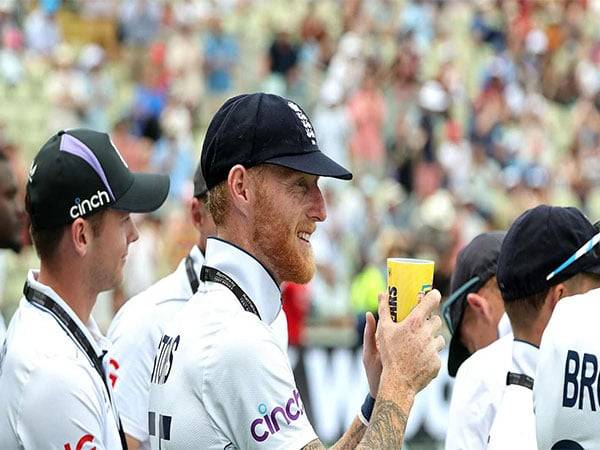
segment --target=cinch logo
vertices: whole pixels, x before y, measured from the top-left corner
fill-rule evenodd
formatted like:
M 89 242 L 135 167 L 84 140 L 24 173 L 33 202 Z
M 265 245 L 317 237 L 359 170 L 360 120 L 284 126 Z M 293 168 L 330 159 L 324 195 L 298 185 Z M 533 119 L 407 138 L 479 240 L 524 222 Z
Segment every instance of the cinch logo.
M 298 420 L 304 413 L 304 409 L 298 391 L 294 390 L 292 396 L 287 401 L 285 406 L 277 406 L 268 413 L 268 407 L 262 402 L 258 407 L 258 412 L 263 416 L 252 421 L 250 427 L 251 434 L 255 441 L 262 442 L 269 438 L 272 435 L 280 431 L 280 421 L 284 421 L 288 426 L 293 421 Z
M 72 218 L 75 219 L 86 214 L 94 209 L 101 207 L 110 202 L 110 198 L 107 192 L 98 190 L 96 194 L 93 195 L 88 199 L 81 200 L 80 198 L 75 198 L 75 205 L 72 206 L 69 211 Z

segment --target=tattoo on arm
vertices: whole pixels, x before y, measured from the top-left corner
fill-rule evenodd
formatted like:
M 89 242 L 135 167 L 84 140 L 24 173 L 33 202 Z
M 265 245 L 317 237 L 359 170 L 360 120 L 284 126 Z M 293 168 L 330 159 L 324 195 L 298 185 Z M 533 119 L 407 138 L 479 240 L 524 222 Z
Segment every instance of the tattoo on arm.
M 377 401 L 368 429 L 356 417 L 350 428 L 344 435 L 330 450 L 349 450 L 353 449 L 370 450 L 400 450 L 403 442 L 404 433 L 408 418 L 402 409 L 393 401 L 381 399 Z M 325 450 L 323 444 L 317 439 L 304 446 L 301 450 Z
M 362 423 L 357 416 L 352 423 L 350 427 L 337 443 L 329 450 L 354 450 L 361 441 L 365 433 L 366 429 L 365 425 Z
M 351 449 L 355 448 L 363 437 L 367 428 L 360 422 L 360 426 L 353 427 L 348 431 L 348 435 L 346 441 Z
M 325 448 L 321 442 L 320 443 L 319 439 L 315 439 L 302 448 L 301 450 L 325 450 Z
M 376 404 L 375 409 L 371 418 L 369 427 L 363 439 L 357 449 L 383 449 L 396 450 L 401 449 L 406 425 L 408 418 L 402 409 L 394 402 L 389 400 L 379 399 Z

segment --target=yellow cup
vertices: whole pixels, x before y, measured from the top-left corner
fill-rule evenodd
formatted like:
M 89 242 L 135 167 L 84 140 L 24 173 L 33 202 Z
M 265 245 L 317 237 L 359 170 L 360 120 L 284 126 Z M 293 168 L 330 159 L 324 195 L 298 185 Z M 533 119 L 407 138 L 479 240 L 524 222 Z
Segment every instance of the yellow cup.
M 434 269 L 434 261 L 429 260 L 402 258 L 387 258 L 388 282 L 388 289 L 390 309 L 393 321 L 397 322 L 401 321 L 408 315 L 418 302 L 418 294 L 427 292 L 432 289 L 432 285 Z

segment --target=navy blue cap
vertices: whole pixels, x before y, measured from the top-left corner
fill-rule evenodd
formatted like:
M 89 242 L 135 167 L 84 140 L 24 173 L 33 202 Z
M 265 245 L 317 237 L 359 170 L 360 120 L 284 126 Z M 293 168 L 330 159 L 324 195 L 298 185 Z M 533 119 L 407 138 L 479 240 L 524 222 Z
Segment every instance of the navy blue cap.
M 201 163 L 199 160 L 196 170 L 194 174 L 193 181 L 194 190 L 193 195 L 194 197 L 198 197 L 206 194 L 207 190 L 206 182 L 202 173 Z
M 596 249 L 585 254 L 548 281 L 547 276 L 594 236 L 598 232 L 581 211 L 573 207 L 559 207 L 540 205 L 525 212 L 515 220 L 509 229 L 502 245 L 498 261 L 497 279 L 504 302 L 527 298 L 566 280 L 579 273 L 589 273 L 600 274 L 600 255 Z
M 292 101 L 276 95 L 263 93 L 254 93 L 241 95 L 228 99 L 211 120 L 203 144 L 201 159 L 201 170 L 208 190 L 227 179 L 230 169 L 238 163 L 248 168 L 265 163 L 278 165 L 302 172 L 320 176 L 350 180 L 353 174 L 322 153 L 318 145 L 313 127 L 303 109 Z

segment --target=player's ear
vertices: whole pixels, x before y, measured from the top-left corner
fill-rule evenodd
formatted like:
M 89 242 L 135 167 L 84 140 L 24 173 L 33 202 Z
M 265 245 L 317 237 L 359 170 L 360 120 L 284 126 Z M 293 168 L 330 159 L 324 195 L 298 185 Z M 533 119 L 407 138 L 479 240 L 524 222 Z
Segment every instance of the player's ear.
M 488 300 L 484 297 L 474 292 L 467 294 L 467 303 L 478 316 L 491 317 L 491 308 Z
M 195 228 L 199 230 L 203 224 L 204 218 L 202 211 L 203 206 L 200 201 L 197 197 L 193 197 L 190 206 L 190 212 L 193 224 Z
M 84 219 L 79 217 L 67 227 L 72 247 L 75 253 L 79 256 L 83 257 L 87 252 L 89 243 L 93 233 L 89 222 Z
M 244 166 L 238 164 L 233 167 L 230 170 L 227 181 L 228 190 L 232 204 L 236 208 L 244 215 L 248 215 L 252 205 L 252 193 L 250 177 L 247 170 Z
M 547 297 L 546 298 L 546 302 L 548 302 L 548 306 L 550 309 L 550 311 L 553 311 L 555 307 L 559 300 L 565 297 L 569 296 L 569 294 L 566 285 L 563 283 L 559 283 L 552 287 Z

